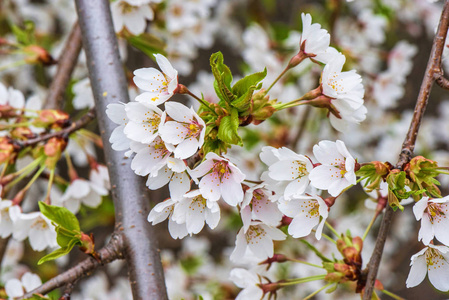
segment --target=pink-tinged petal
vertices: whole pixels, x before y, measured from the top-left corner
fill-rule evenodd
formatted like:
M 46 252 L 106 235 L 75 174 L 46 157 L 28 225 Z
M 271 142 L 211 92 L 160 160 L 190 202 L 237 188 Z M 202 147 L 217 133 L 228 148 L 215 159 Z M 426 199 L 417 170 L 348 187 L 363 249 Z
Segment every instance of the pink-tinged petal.
M 147 175 L 151 173 L 155 173 L 164 166 L 165 162 L 167 158 L 162 156 L 159 152 L 154 151 L 150 151 L 146 149 L 144 149 L 138 152 L 137 152 L 131 163 L 131 167 L 134 172 L 138 175 L 143 176 Z
M 232 206 L 235 206 L 243 201 L 243 190 L 241 184 L 234 181 L 232 178 L 226 179 L 223 177 L 221 184 L 219 186 L 223 200 Z
M 430 242 L 434 237 L 434 228 L 431 223 L 429 219 L 427 214 L 425 214 L 421 221 L 421 227 L 419 231 L 418 237 L 418 241 L 422 239 L 423 244 L 428 245 Z
M 186 163 L 183 160 L 177 159 L 173 157 L 169 157 L 167 161 L 167 167 L 173 171 L 179 173 L 186 171 L 187 169 Z
M 124 129 L 124 132 L 127 138 L 134 141 L 145 144 L 149 144 L 154 141 L 154 140 L 158 135 L 154 128 L 147 127 L 146 125 L 140 124 L 133 122 L 129 121 L 126 125 Z
M 107 105 L 106 113 L 109 119 L 115 123 L 119 125 L 124 124 L 128 119 L 127 114 L 126 116 L 125 105 L 122 103 L 112 103 Z
M 407 288 L 415 287 L 416 286 L 420 284 L 424 279 L 427 273 L 427 266 L 426 262 L 425 255 L 421 255 L 412 260 L 412 264 L 406 283 Z
M 416 203 L 413 207 L 413 212 L 417 221 L 419 221 L 423 216 L 424 212 L 427 207 L 428 202 L 429 198 L 427 197 L 423 197 L 422 199 L 417 202 Z
M 169 218 L 168 227 L 169 232 L 173 239 L 181 239 L 188 235 L 188 232 L 185 224 L 179 224 L 170 219 Z
M 247 245 L 245 234 L 243 228 L 241 228 L 236 237 L 236 245 L 233 251 L 230 256 L 230 260 L 234 262 L 237 262 L 241 260 L 244 256 L 246 251 Z
M 324 165 L 321 165 L 316 167 L 310 172 L 309 177 L 311 184 L 312 185 L 316 188 L 324 190 L 327 190 L 331 184 L 337 180 L 342 177 L 341 176 L 340 169 L 336 168 L 336 167 Z
M 274 252 L 273 247 L 273 242 L 271 238 L 265 234 L 261 233 L 257 235 L 252 235 L 250 240 L 248 246 L 252 253 L 258 258 L 262 260 L 273 256 Z M 257 229 L 259 232 L 264 231 L 266 232 L 265 229 L 260 226 L 259 225 Z M 250 227 L 249 232 L 248 230 L 247 235 L 250 234 L 251 230 L 257 230 Z
M 126 150 L 130 148 L 130 141 L 126 136 L 124 132 L 124 129 L 125 125 L 121 125 L 116 128 L 113 131 L 110 137 L 109 141 L 112 145 L 111 146 L 113 150 L 118 151 L 122 151 Z
M 436 219 L 433 224 L 433 232 L 436 238 L 442 243 L 447 246 L 449 245 L 449 219 L 448 212 L 446 211 L 444 216 L 440 216 L 437 221 Z
M 318 217 L 314 217 L 309 214 L 309 212 L 303 212 L 305 213 L 301 213 L 294 217 L 288 228 L 288 231 L 291 236 L 295 238 L 299 238 L 304 237 L 309 235 L 314 227 L 319 223 L 319 215 Z
M 172 79 L 177 76 L 177 72 L 172 66 L 168 59 L 164 56 L 160 54 L 155 54 L 155 57 L 158 64 L 163 73 L 165 74 Z
M 218 210 L 213 212 L 210 210 L 208 210 L 206 211 L 205 220 L 209 227 L 212 229 L 216 228 L 217 224 L 218 225 L 220 218 L 220 212 L 218 204 L 215 201 L 215 204 L 218 209 Z
M 210 201 L 218 201 L 220 198 L 220 184 L 221 186 L 220 180 L 216 172 L 213 172 L 203 177 L 200 182 L 199 187 L 200 191 L 204 198 L 208 199 Z M 242 196 L 243 198 L 243 194 L 242 192 Z
M 194 118 L 194 115 L 193 115 L 191 110 L 186 106 L 180 103 L 176 102 L 166 102 L 165 104 L 165 108 L 167 113 L 170 117 L 176 121 L 186 123 L 192 123 Z
M 230 162 L 228 162 L 228 166 L 230 170 L 231 174 L 231 177 L 235 182 L 240 183 L 246 178 L 246 175 L 241 172 L 241 170 L 232 163 Z
M 251 224 L 251 218 L 252 214 L 250 206 L 247 206 L 240 210 L 240 213 L 243 224 L 243 231 L 246 233 L 248 229 Z
M 344 157 L 338 152 L 338 149 L 335 142 L 327 141 L 329 140 L 324 140 L 313 146 L 313 152 L 315 157 L 320 163 L 325 164 L 333 164 L 335 163 L 335 159 L 344 161 Z
M 279 241 L 281 240 L 285 240 L 287 236 L 286 234 L 285 234 L 279 229 L 265 225 L 266 224 L 260 224 L 259 226 L 265 230 L 268 234 L 270 238 L 270 239 Z
M 269 146 L 264 146 L 266 147 L 263 147 L 261 152 L 259 155 L 260 158 L 262 162 L 263 162 L 267 165 L 270 166 L 276 162 L 279 161 L 279 158 L 273 153 L 278 150 L 277 149 L 273 147 Z
M 449 263 L 444 257 L 440 256 L 438 257 L 433 257 L 432 260 L 433 264 L 427 266 L 429 280 L 435 288 L 439 290 L 444 292 L 449 291 Z
M 182 124 L 178 122 L 173 121 L 169 121 L 159 127 L 159 133 L 164 142 L 169 143 L 176 145 L 182 142 L 186 137 L 189 132 L 189 130 Z
M 305 191 L 309 184 L 309 180 L 307 177 L 303 177 L 289 183 L 286 188 L 284 194 L 285 199 L 288 200 L 292 197 L 297 196 L 304 194 Z
M 214 166 L 214 162 L 211 160 L 207 160 L 207 159 L 203 162 L 199 165 L 199 166 L 189 172 L 194 177 L 198 178 L 208 173 Z
M 150 212 L 148 216 L 147 220 L 154 225 L 155 225 L 165 220 L 173 211 L 173 206 L 175 202 L 171 199 L 168 199 L 164 201 L 157 204 Z
M 174 151 L 174 156 L 177 158 L 182 159 L 186 159 L 194 155 L 198 150 L 201 146 L 198 141 L 195 137 L 191 137 L 191 138 L 186 139 L 180 143 L 179 144 Z
M 160 188 L 168 184 L 173 174 L 173 172 L 167 167 L 165 167 L 158 170 L 157 176 L 152 177 L 148 177 L 147 181 L 146 182 L 147 187 L 151 190 L 155 190 Z
M 331 195 L 335 197 L 339 195 L 343 190 L 352 185 L 351 184 L 351 183 L 346 180 L 346 178 L 341 178 L 337 180 L 336 180 L 328 187 L 328 191 Z
M 267 202 L 262 205 L 260 205 L 253 203 L 253 214 L 255 218 L 261 221 L 265 224 L 272 226 L 277 226 L 281 220 L 283 215 L 279 210 L 277 207 L 276 203 L 271 202 L 267 198 Z
M 205 220 L 206 211 L 206 207 L 203 201 L 197 200 L 192 201 L 186 200 L 191 203 L 190 204 L 187 209 L 186 220 L 186 225 L 187 231 L 191 234 L 196 234 L 200 232 L 204 226 Z
M 170 196 L 174 199 L 178 200 L 183 198 L 182 197 L 190 190 L 191 185 L 190 184 L 190 180 L 188 176 L 185 172 L 181 173 L 173 173 L 173 175 L 171 178 L 169 186 Z

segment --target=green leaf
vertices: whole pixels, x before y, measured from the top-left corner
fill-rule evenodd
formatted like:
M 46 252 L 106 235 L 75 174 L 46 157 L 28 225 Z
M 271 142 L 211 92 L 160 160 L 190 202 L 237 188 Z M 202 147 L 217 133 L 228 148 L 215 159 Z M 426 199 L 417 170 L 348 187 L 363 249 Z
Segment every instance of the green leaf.
M 335 284 L 330 287 L 330 288 L 325 291 L 327 294 L 334 292 L 337 288 L 338 287 L 338 283 L 335 283 Z
M 218 52 L 211 55 L 210 60 L 211 69 L 215 79 L 214 88 L 220 100 L 219 105 L 225 106 L 231 103 L 235 98 L 234 94 L 232 93 L 231 84 L 233 78 L 230 69 L 222 62 L 224 61 L 223 56 L 221 52 Z
M 165 46 L 164 42 L 159 39 L 153 35 L 148 33 L 144 33 L 136 37 L 132 35 L 126 37 L 129 44 L 141 51 L 149 57 L 154 60 L 154 54 L 159 54 L 157 53 L 165 54 L 164 51 Z
M 267 70 L 265 67 L 264 71 L 255 73 L 248 75 L 236 82 L 232 88 L 232 93 L 238 97 L 239 97 L 246 94 L 251 87 L 257 87 L 259 82 L 263 80 L 266 76 L 267 74 Z
M 243 145 L 241 137 L 238 134 L 239 121 L 238 117 L 238 113 L 237 109 L 232 109 L 231 111 L 231 115 L 226 116 L 221 119 L 220 124 L 218 131 L 218 138 L 223 141 L 227 143 L 241 145 Z
M 24 29 L 21 28 L 13 24 L 11 26 L 12 31 L 14 35 L 15 35 L 18 42 L 23 45 L 29 45 L 35 43 L 34 32 L 35 27 L 33 22 L 31 21 L 25 21 L 24 24 Z
M 80 240 L 73 239 L 66 247 L 60 248 L 47 255 L 43 257 L 38 261 L 38 265 L 39 265 L 47 261 L 54 260 L 69 253 L 77 243 Z
M 42 214 L 55 223 L 68 230 L 73 231 L 80 231 L 80 227 L 79 222 L 75 215 L 66 208 L 64 207 L 60 207 L 56 206 L 48 205 L 43 202 L 39 202 L 40 212 L 41 210 Z
M 50 298 L 41 296 L 42 295 L 34 294 L 33 294 L 31 298 L 26 298 L 29 300 L 50 300 Z

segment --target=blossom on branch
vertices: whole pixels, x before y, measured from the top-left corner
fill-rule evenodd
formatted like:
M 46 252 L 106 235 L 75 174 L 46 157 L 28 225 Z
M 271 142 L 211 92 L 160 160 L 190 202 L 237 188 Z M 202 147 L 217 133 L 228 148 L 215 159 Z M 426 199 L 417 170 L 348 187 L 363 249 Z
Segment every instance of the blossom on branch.
M 176 158 L 185 159 L 195 154 L 204 143 L 205 131 L 206 127 L 205 123 L 192 108 L 188 108 L 180 103 L 174 102 L 167 102 L 165 105 L 166 113 L 172 120 L 162 123 L 159 129 L 159 133 L 162 139 L 166 142 L 176 146 L 176 147 L 173 153 Z
M 431 199 L 424 197 L 413 206 L 413 211 L 417 221 L 421 220 L 421 227 L 419 231 L 418 240 L 421 240 L 426 246 L 432 241 L 435 236 L 442 244 L 449 245 L 449 196 L 441 198 Z
M 411 267 L 410 272 L 406 281 L 406 286 L 409 288 L 417 286 L 423 281 L 427 274 L 432 285 L 437 289 L 445 292 L 449 290 L 449 248 L 445 246 L 437 246 L 430 244 L 429 245 L 411 257 Z
M 172 97 L 178 85 L 178 73 L 164 56 L 160 54 L 155 54 L 156 60 L 162 72 L 154 68 L 142 68 L 134 71 L 134 76 L 133 80 L 136 85 L 145 92 L 137 96 L 135 100 L 144 103 L 150 103 L 154 105 L 158 105 L 163 103 Z
M 245 177 L 245 175 L 232 163 L 228 159 L 221 157 L 211 151 L 205 156 L 205 161 L 198 166 L 198 167 L 191 171 L 191 175 L 197 178 L 202 177 L 199 183 L 199 188 L 202 196 L 211 201 L 218 201 L 222 197 L 225 202 L 232 206 L 235 206 L 243 201 L 243 190 L 241 184 Z
M 184 238 L 188 234 L 185 222 L 184 224 L 179 224 L 172 219 L 175 204 L 179 203 L 177 202 L 170 198 L 166 200 L 157 204 L 150 212 L 147 219 L 153 225 L 155 225 L 162 222 L 168 218 L 168 227 L 170 235 L 175 239 L 181 238 L 180 239 Z
M 324 140 L 313 146 L 313 151 L 314 155 L 321 164 L 313 169 L 310 173 L 309 177 L 311 181 L 311 185 L 319 189 L 326 190 L 334 197 L 338 196 L 342 191 L 352 185 L 356 184 L 356 178 L 355 171 L 356 161 L 351 155 L 342 141 L 338 140 L 335 142 Z
M 158 135 L 159 126 L 161 122 L 161 118 L 163 113 L 157 106 L 151 104 L 145 103 L 133 102 L 127 103 L 125 109 L 128 120 L 124 128 L 124 132 L 129 139 L 133 141 L 139 142 L 145 144 L 150 144 Z

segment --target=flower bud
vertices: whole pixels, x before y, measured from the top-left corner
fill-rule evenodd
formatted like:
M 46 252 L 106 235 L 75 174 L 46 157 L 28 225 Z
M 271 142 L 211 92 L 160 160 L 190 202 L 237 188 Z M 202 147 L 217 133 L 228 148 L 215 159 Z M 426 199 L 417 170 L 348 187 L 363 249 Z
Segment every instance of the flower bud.
M 47 50 L 37 45 L 30 45 L 26 47 L 25 46 L 24 51 L 29 55 L 25 60 L 26 62 L 32 64 L 36 63 L 40 63 L 46 66 L 52 65 L 56 63 L 56 62 Z
M 45 145 L 44 148 L 44 152 L 47 157 L 45 163 L 49 169 L 53 169 L 60 158 L 67 145 L 67 141 L 64 139 L 60 137 L 54 137 L 50 139 L 49 139 Z
M 38 117 L 33 121 L 33 125 L 37 127 L 46 127 L 51 126 L 51 128 L 65 127 L 67 124 L 69 120 L 69 116 L 67 113 L 57 110 L 42 110 L 41 112 L 40 110 Z
M 1 137 L 0 140 L 0 164 L 1 164 L 10 160 L 14 157 L 15 153 L 15 148 L 10 138 L 6 137 Z

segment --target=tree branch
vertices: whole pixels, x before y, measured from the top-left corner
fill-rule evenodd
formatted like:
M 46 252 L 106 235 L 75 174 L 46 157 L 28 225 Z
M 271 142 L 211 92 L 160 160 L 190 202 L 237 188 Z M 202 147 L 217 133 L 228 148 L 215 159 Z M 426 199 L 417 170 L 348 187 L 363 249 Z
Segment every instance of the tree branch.
M 115 207 L 116 227 L 123 235 L 125 243 L 125 256 L 128 266 L 131 285 L 134 299 L 167 299 L 164 277 L 156 237 L 153 227 L 146 221 L 150 208 L 148 192 L 142 177 L 138 177 L 132 170 L 130 166 L 132 160 L 124 158 L 123 152 L 113 151 L 109 142 L 109 138 L 117 125 L 108 119 L 105 112 L 108 103 L 129 102 L 128 88 L 122 65 L 119 56 L 117 41 L 113 27 L 110 9 L 110 2 L 106 0 L 75 0 L 82 36 L 97 113 L 98 122 L 104 146 L 105 159 L 107 163 L 111 182 L 111 192 Z
M 22 142 L 23 141 L 15 141 L 19 146 L 23 148 L 25 147 L 32 146 L 40 142 L 48 140 L 51 138 L 56 137 L 67 136 L 73 132 L 83 127 L 95 118 L 95 110 L 94 108 L 90 110 L 78 120 L 73 123 L 69 126 L 59 131 L 43 135 L 36 138 L 27 140 Z
M 44 283 L 39 287 L 29 292 L 19 299 L 26 299 L 32 297 L 33 294 L 45 294 L 57 288 L 76 281 L 83 277 L 90 275 L 91 271 L 103 265 L 111 262 L 117 259 L 123 259 L 125 247 L 123 236 L 120 234 L 113 234 L 108 244 L 97 252 L 99 258 L 98 260 L 92 257 L 90 257 L 79 263 L 70 269 Z
M 444 6 L 439 25 L 434 41 L 422 84 L 419 93 L 412 120 L 408 132 L 404 141 L 396 168 L 401 169 L 409 162 L 412 157 L 419 129 L 428 101 L 433 83 L 435 79 L 435 74 L 441 74 L 441 59 L 444 47 L 449 24 L 449 0 L 446 0 Z M 375 248 L 369 262 L 367 267 L 368 271 L 368 275 L 363 298 L 365 300 L 370 300 L 373 291 L 376 278 L 386 239 L 389 231 L 393 216 L 393 211 L 391 207 L 387 206 L 385 214 L 383 218 L 376 242 Z
M 441 73 L 435 74 L 435 81 L 440 87 L 444 89 L 449 90 L 449 81 L 446 77 L 445 79 L 443 72 L 439 72 Z
M 63 102 L 62 102 L 64 94 L 78 59 L 79 54 L 82 46 L 81 33 L 78 23 L 75 23 L 67 40 L 64 48 L 58 60 L 58 67 L 54 78 L 49 88 L 49 93 L 44 108 L 47 109 L 61 109 Z

